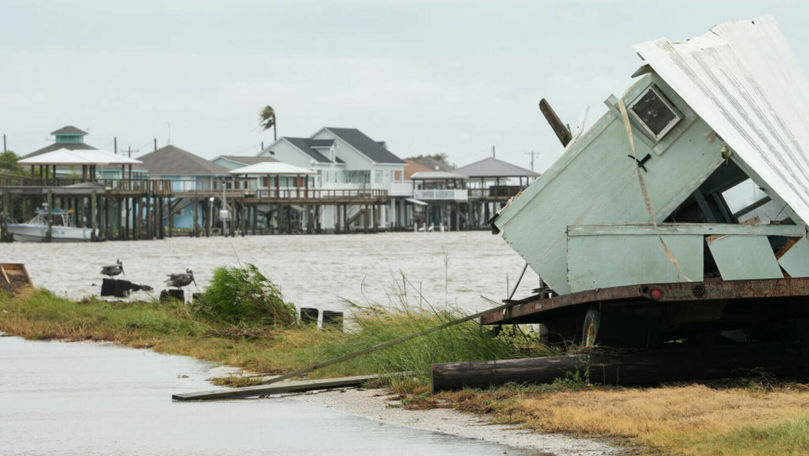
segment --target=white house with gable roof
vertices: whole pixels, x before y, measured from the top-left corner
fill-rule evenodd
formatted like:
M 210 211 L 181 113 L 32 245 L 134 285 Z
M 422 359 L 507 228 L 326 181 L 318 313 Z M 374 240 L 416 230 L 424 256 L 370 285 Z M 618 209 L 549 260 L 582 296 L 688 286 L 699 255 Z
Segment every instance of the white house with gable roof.
M 391 228 L 401 226 L 397 218 L 397 205 L 405 205 L 404 199 L 412 196 L 411 184 L 404 183 L 404 172 L 405 162 L 387 149 L 385 142 L 374 140 L 356 128 L 323 127 L 309 137 L 282 137 L 264 149 L 259 155 L 271 157 L 283 162 L 313 170 L 316 174 L 315 183 L 316 188 L 325 189 L 361 189 L 384 190 L 388 192 L 390 202 L 378 215 L 380 226 Z M 336 212 L 334 207 L 325 207 L 321 217 L 322 227 L 333 226 L 336 222 Z M 351 207 L 349 211 L 349 219 L 359 217 L 362 211 L 361 207 Z

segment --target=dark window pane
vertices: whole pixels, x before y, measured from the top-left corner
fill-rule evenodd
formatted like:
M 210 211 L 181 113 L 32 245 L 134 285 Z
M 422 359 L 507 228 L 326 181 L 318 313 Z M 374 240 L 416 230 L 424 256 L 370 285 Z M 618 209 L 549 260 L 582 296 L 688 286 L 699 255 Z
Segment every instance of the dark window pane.
M 659 136 L 670 123 L 678 118 L 677 114 L 671 110 L 655 91 L 650 89 L 630 108 L 649 129 L 654 135 Z

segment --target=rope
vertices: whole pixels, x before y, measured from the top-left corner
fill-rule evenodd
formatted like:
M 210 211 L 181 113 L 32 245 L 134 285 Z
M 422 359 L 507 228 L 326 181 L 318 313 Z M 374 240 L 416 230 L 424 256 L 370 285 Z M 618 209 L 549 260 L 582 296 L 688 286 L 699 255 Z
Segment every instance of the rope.
M 688 276 L 684 274 L 677 260 L 661 236 L 654 209 L 650 199 L 643 175 L 639 166 L 636 166 L 636 170 L 638 179 L 646 208 L 659 241 L 669 261 L 673 264 L 679 275 L 689 282 L 693 281 Z M 619 98 L 618 105 L 625 128 L 628 138 L 631 150 L 635 163 L 639 163 L 637 156 L 632 132 L 626 107 L 622 98 Z

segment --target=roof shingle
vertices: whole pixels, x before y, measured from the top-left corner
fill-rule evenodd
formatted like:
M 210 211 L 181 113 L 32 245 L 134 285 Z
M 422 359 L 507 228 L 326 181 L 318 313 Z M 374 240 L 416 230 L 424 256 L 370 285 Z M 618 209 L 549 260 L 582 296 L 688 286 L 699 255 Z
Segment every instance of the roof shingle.
M 388 163 L 403 164 L 405 162 L 391 152 L 380 142 L 375 141 L 356 128 L 345 128 L 325 127 L 325 129 L 331 132 L 346 142 L 376 163 Z
M 140 167 L 146 170 L 148 175 L 153 176 L 225 176 L 229 175 L 229 170 L 224 167 L 177 147 L 172 145 L 168 145 L 137 158 L 143 162 Z

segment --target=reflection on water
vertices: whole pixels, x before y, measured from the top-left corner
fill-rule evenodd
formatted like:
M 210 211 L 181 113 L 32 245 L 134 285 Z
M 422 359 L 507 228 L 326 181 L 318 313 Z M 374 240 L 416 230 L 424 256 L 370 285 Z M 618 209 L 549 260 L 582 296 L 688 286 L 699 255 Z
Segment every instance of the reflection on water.
M 150 351 L 87 343 L 33 342 L 11 337 L 0 337 L 0 452 L 4 455 L 285 455 L 293 454 L 368 455 L 406 454 L 411 455 L 479 455 L 524 454 L 504 446 L 379 423 L 292 399 L 255 400 L 197 403 L 173 403 L 169 397 L 174 392 L 213 388 L 204 380 L 213 365 L 185 357 L 160 355 Z
M 150 285 L 159 291 L 166 274 L 192 268 L 200 287 L 204 287 L 216 266 L 251 262 L 280 286 L 286 297 L 299 306 L 343 310 L 347 308 L 342 297 L 363 305 L 397 303 L 396 283 L 402 289 L 402 272 L 413 285 L 407 289 L 408 302 L 419 305 L 417 289 L 421 287 L 426 300 L 437 307 L 458 306 L 468 311 L 480 310 L 493 306 L 480 295 L 499 300 L 506 296 L 507 274 L 512 287 L 525 262 L 499 237 L 486 232 L 450 232 L 444 233 L 393 233 L 344 235 L 250 236 L 242 238 L 176 238 L 159 241 L 136 241 L 71 244 L 4 244 L 3 261 L 25 263 L 36 285 L 47 288 L 61 295 L 80 297 L 99 293 L 101 266 L 122 260 L 126 271 L 126 279 Z M 536 287 L 539 279 L 529 269 L 517 297 Z

